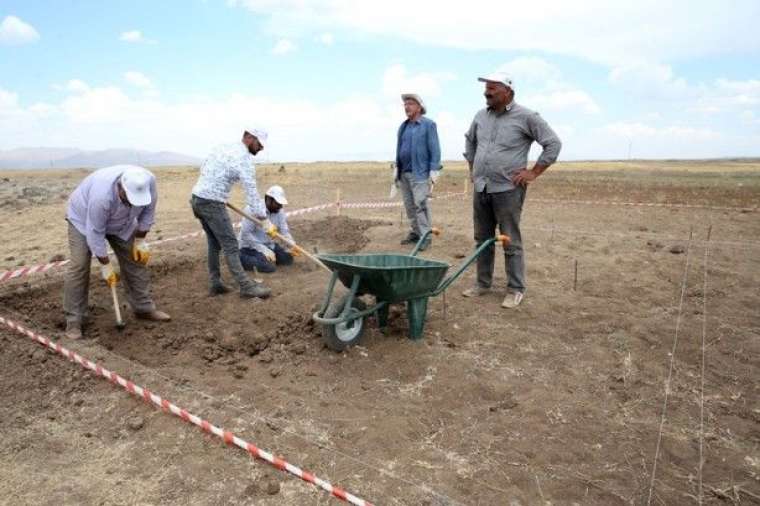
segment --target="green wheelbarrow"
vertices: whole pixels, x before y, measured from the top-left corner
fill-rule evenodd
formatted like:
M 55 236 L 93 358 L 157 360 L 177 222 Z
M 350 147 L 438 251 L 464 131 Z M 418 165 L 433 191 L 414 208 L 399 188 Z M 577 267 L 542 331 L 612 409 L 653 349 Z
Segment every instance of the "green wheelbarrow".
M 313 316 L 313 320 L 321 325 L 323 339 L 329 348 L 339 352 L 361 341 L 365 328 L 365 317 L 374 314 L 381 330 L 386 329 L 390 304 L 406 303 L 409 326 L 409 337 L 414 340 L 420 339 L 423 334 L 429 297 L 436 296 L 446 290 L 475 260 L 487 248 L 497 241 L 507 246 L 509 238 L 503 235 L 492 238 L 481 244 L 459 267 L 453 274 L 443 279 L 451 265 L 446 263 L 417 257 L 421 246 L 431 233 L 440 233 L 435 229 L 422 236 L 410 255 L 388 253 L 374 254 L 323 254 L 317 256 L 332 272 L 325 298 L 320 308 Z M 333 302 L 333 294 L 337 280 L 350 290 L 347 294 Z M 366 295 L 374 297 L 374 304 L 369 306 L 361 297 Z

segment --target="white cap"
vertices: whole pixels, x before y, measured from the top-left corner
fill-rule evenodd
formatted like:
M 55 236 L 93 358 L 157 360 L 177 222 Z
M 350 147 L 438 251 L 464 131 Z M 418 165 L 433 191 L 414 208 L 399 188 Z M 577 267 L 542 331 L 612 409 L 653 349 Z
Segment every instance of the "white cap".
M 265 195 L 270 197 L 274 199 L 278 203 L 284 206 L 288 204 L 285 194 L 284 190 L 280 185 L 275 185 L 270 187 L 267 191 Z
M 128 200 L 130 204 L 137 207 L 150 205 L 152 199 L 150 189 L 151 180 L 153 176 L 149 171 L 141 167 L 136 166 L 132 166 L 125 169 L 120 178 L 120 182 L 126 194 Z
M 248 128 L 244 131 L 256 137 L 262 146 L 266 143 L 268 136 L 267 132 L 265 130 L 257 128 Z
M 479 77 L 477 81 L 484 82 L 493 82 L 502 84 L 514 90 L 513 80 L 509 75 L 503 72 L 496 72 L 484 77 Z
M 422 110 L 422 114 L 426 114 L 426 108 L 424 103 L 420 96 L 417 94 L 407 93 L 409 94 L 401 94 L 401 97 L 402 101 L 411 100 L 413 100 L 417 102 L 420 106 Z

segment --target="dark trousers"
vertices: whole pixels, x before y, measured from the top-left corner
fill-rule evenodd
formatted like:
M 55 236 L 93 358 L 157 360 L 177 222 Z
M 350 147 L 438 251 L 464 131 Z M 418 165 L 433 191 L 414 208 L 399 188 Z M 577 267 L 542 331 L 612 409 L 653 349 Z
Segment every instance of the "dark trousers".
M 193 195 L 191 199 L 191 204 L 194 214 L 201 224 L 206 234 L 207 239 L 209 279 L 211 285 L 221 284 L 220 257 L 220 251 L 224 254 L 229 270 L 242 290 L 254 284 L 247 276 L 240 261 L 237 238 L 224 203 L 201 198 Z
M 499 233 L 508 235 L 512 240 L 504 250 L 505 258 L 505 265 L 508 281 L 507 285 L 510 290 L 525 292 L 525 270 L 523 249 L 519 224 L 526 191 L 525 187 L 518 187 L 513 190 L 495 193 L 479 192 L 473 192 L 474 238 L 478 247 L 485 241 L 495 236 L 495 231 L 498 226 Z M 492 245 L 482 252 L 477 261 L 477 282 L 480 287 L 491 287 L 493 278 L 495 247 Z
M 277 243 L 273 249 L 276 259 L 276 264 L 269 262 L 263 253 L 251 248 L 244 248 L 240 249 L 240 258 L 243 268 L 250 271 L 254 270 L 263 273 L 271 273 L 276 271 L 276 265 L 291 265 L 293 262 L 293 256 Z

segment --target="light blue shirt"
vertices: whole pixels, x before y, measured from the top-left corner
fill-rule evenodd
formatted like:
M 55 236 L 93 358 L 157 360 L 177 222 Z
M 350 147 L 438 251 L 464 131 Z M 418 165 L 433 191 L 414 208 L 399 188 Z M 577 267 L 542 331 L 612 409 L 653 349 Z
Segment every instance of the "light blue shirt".
M 247 219 L 243 219 L 239 236 L 239 248 L 244 248 L 253 249 L 265 254 L 269 251 L 273 251 L 275 246 L 275 242 L 266 232 L 263 228 Z M 276 213 L 272 213 L 267 210 L 267 217 L 277 228 L 280 235 L 292 241 L 294 241 L 290 232 L 285 211 L 282 209 Z M 253 214 L 250 207 L 248 205 L 244 211 L 249 214 Z
M 67 219 L 86 239 L 89 249 L 95 257 L 107 257 L 106 235 L 113 235 L 125 241 L 129 241 L 137 230 L 147 232 L 154 223 L 157 195 L 155 178 L 151 172 L 150 184 L 151 202 L 148 206 L 131 206 L 123 203 L 118 195 L 117 182 L 124 171 L 135 166 L 127 165 L 117 165 L 96 170 L 85 178 L 68 198 Z

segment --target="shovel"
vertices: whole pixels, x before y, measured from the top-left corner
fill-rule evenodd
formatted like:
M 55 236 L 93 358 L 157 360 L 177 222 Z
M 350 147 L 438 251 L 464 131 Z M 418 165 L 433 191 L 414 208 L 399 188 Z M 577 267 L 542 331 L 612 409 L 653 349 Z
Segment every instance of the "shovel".
M 120 307 L 115 284 L 110 286 L 112 295 L 116 321 L 116 328 L 120 330 L 125 328 L 125 323 L 122 318 L 121 314 Z

